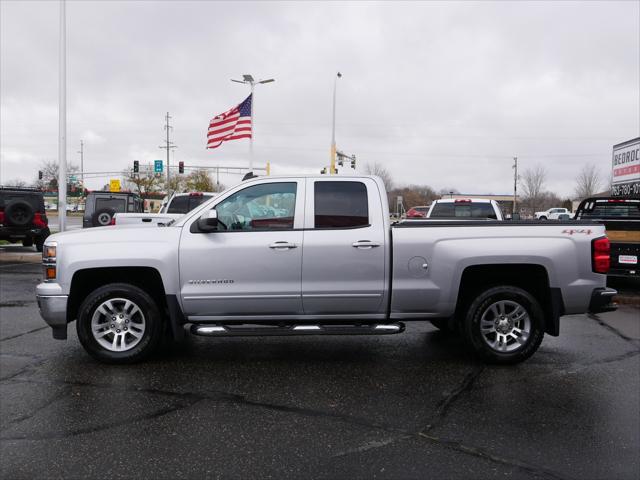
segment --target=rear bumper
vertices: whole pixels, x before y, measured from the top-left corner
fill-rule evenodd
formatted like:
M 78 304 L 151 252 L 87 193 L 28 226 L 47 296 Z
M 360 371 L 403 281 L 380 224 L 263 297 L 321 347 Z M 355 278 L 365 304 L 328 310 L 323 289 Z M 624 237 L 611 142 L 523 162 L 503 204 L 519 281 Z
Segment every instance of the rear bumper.
M 592 293 L 589 309 L 589 313 L 602 313 L 616 310 L 618 306 L 613 300 L 614 296 L 618 293 L 616 290 L 609 288 L 596 288 Z

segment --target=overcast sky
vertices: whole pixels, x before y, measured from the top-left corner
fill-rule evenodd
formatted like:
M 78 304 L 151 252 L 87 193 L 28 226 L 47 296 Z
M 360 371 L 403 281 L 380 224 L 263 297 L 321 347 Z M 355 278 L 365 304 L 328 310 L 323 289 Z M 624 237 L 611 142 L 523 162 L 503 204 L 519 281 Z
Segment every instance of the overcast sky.
M 365 162 L 382 162 L 391 172 L 396 184 L 427 184 L 437 189 L 453 187 L 464 193 L 507 193 L 512 191 L 512 157 L 517 154 L 521 170 L 540 163 L 549 170 L 548 188 L 562 195 L 572 194 L 576 172 L 586 163 L 595 163 L 605 177 L 609 175 L 612 145 L 640 135 L 640 2 L 478 2 L 416 3 L 135 1 L 68 1 L 68 159 L 79 164 L 79 142 L 85 140 L 85 171 L 113 171 L 163 158 L 164 114 L 171 112 L 176 149 L 173 159 L 189 165 L 248 165 L 248 140 L 234 141 L 214 150 L 205 150 L 208 120 L 243 100 L 249 88 L 229 81 L 246 73 L 277 81 L 257 88 L 255 102 L 255 163 L 260 167 L 270 160 L 273 174 L 315 173 L 328 164 L 331 132 L 331 95 L 336 71 L 344 73 L 338 83 L 337 148 L 357 155 L 360 172 Z M 58 61 L 59 5 L 57 1 L 0 1 L 1 181 L 35 179 L 40 162 L 58 158 Z M 87 181 L 90 188 L 101 187 L 109 178 Z M 239 177 L 225 177 L 224 182 L 232 185 Z

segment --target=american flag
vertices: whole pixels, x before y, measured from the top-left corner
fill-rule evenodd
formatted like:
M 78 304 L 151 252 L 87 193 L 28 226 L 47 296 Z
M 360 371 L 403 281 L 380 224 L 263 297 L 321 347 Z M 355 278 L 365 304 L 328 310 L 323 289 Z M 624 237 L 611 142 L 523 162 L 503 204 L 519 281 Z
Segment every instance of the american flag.
M 215 116 L 210 122 L 207 135 L 207 148 L 216 148 L 226 141 L 252 137 L 252 95 L 249 95 L 245 100 L 235 107 L 224 113 Z

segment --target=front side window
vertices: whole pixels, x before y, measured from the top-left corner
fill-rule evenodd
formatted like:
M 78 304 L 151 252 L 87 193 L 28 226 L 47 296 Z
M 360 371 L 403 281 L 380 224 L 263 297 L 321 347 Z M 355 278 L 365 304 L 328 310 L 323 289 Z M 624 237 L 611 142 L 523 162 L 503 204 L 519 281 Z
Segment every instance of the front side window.
M 294 225 L 296 194 L 297 185 L 294 181 L 290 183 L 267 183 L 248 187 L 230 196 L 221 202 L 215 207 L 218 215 L 219 225 L 219 230 L 292 230 Z
M 365 184 L 361 182 L 343 182 L 321 181 L 315 183 L 315 228 L 321 229 L 342 228 L 355 228 L 369 225 L 368 204 L 368 198 Z

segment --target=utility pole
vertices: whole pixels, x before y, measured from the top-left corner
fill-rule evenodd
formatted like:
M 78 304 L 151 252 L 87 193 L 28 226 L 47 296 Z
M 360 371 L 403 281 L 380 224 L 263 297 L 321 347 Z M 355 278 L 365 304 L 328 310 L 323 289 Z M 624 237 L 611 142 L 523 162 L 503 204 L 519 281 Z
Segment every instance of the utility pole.
M 518 172 L 518 168 L 517 157 L 514 157 L 514 164 L 512 168 L 514 169 L 514 185 L 513 204 L 512 215 L 512 219 L 516 212 L 517 190 Z
M 342 73 L 338 72 L 334 79 L 333 100 L 332 132 L 332 136 L 330 158 L 330 163 L 329 174 L 331 175 L 335 174 L 336 152 L 335 130 L 336 108 L 336 99 L 337 79 L 342 77 Z
M 81 180 L 81 186 L 83 195 L 84 197 L 84 177 L 83 156 L 83 140 L 81 140 L 80 143 L 80 149 L 78 152 L 80 155 L 80 168 L 81 170 L 80 174 Z
M 164 128 L 166 131 L 166 137 L 165 146 L 160 146 L 161 149 L 166 149 L 166 158 L 167 180 L 167 188 L 169 188 L 170 178 L 170 153 L 171 149 L 177 148 L 177 146 L 173 145 L 170 139 L 170 131 L 173 127 L 169 125 L 169 120 L 172 118 L 167 111 L 165 119 L 166 121 Z
M 58 199 L 58 210 L 59 226 L 60 232 L 66 231 L 66 207 L 67 185 L 66 138 L 67 133 L 66 114 L 66 5 L 65 0 L 60 0 L 60 29 L 59 52 L 59 146 Z

